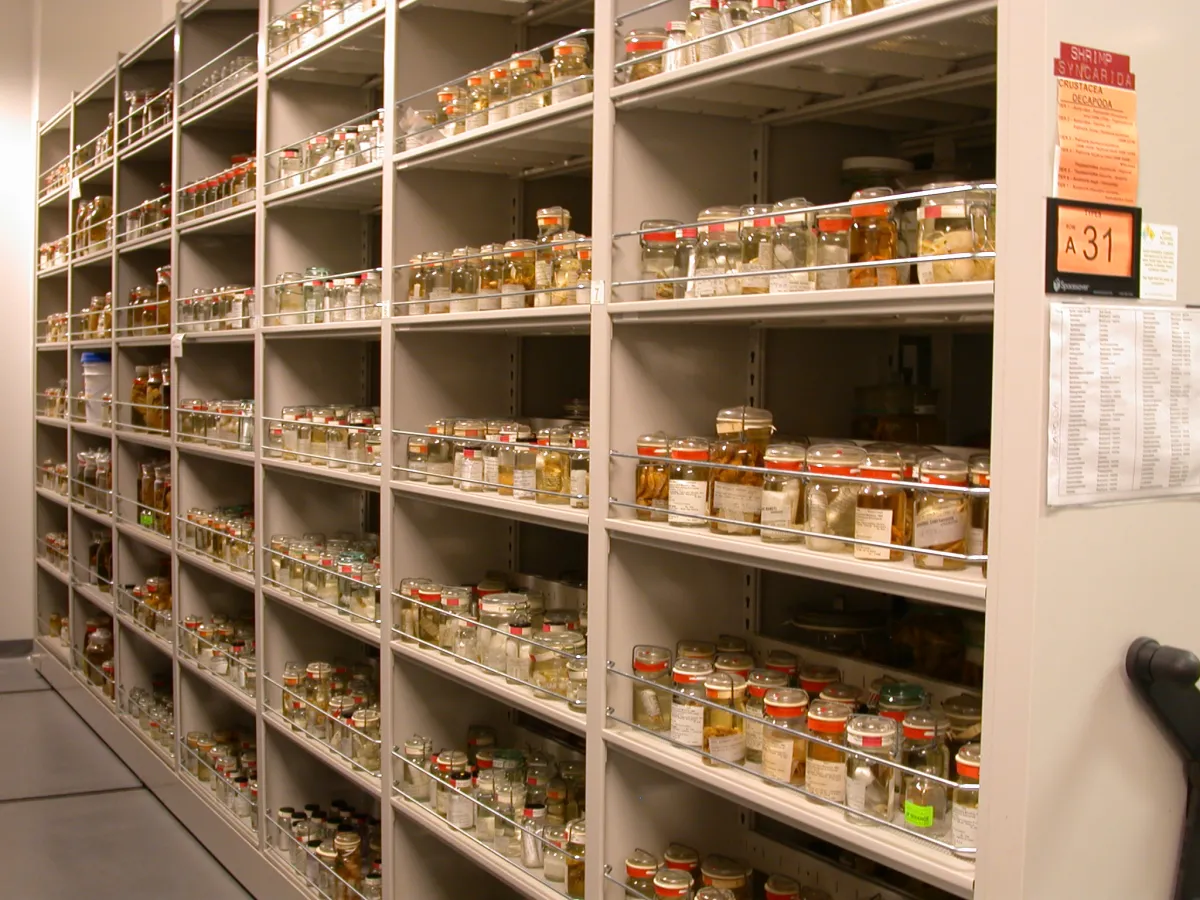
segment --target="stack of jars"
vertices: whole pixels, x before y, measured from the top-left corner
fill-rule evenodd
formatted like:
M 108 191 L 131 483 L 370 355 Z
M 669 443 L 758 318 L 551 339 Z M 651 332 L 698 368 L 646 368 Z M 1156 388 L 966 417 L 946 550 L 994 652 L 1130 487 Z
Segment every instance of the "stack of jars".
M 176 728 L 171 679 L 169 675 L 153 678 L 151 690 L 140 687 L 131 688 L 123 699 L 125 707 L 124 712 L 136 721 L 145 739 L 173 758 Z
M 550 207 L 537 210 L 538 236 L 536 241 L 523 239 L 485 245 L 481 248 L 461 247 L 449 252 L 433 251 L 414 255 L 406 268 L 408 281 L 406 299 L 395 304 L 395 315 L 417 315 L 485 311 L 588 304 L 591 279 L 591 242 L 589 238 L 570 230 L 571 213 L 563 207 Z
M 277 277 L 273 291 L 274 310 L 264 316 L 267 325 L 292 325 L 377 320 L 381 318 L 381 281 L 379 271 L 371 271 L 334 278 L 329 268 L 318 266 L 306 268 L 306 273 L 284 272 Z
M 257 61 L 256 56 L 245 54 L 219 58 L 200 74 L 198 84 L 192 93 L 181 101 L 180 106 L 181 113 L 238 86 L 253 80 L 256 71 Z M 185 79 L 184 85 L 189 85 Z M 196 77 L 196 73 L 189 77 Z
M 574 756 L 555 759 L 540 751 L 498 747 L 495 731 L 487 726 L 471 725 L 466 736 L 465 749 L 446 748 L 434 753 L 432 740 L 416 734 L 394 752 L 398 774 L 393 787 L 407 800 L 423 804 L 445 820 L 452 829 L 487 845 L 502 856 L 539 875 L 572 900 L 583 900 L 586 850 L 585 760 Z
M 343 800 L 334 800 L 327 811 L 315 802 L 301 808 L 280 805 L 268 827 L 268 846 L 290 863 L 298 875 L 315 888 L 321 897 L 333 900 L 381 900 L 383 888 L 381 824 L 377 818 L 357 811 Z
M 256 158 L 251 154 L 235 154 L 230 157 L 231 163 L 227 169 L 186 185 L 178 191 L 178 217 L 181 222 L 193 221 L 218 212 L 252 205 L 256 195 Z
M 286 14 L 271 21 L 268 32 L 268 58 L 272 63 L 307 49 L 322 40 L 357 24 L 382 6 L 382 0 L 306 0 Z
M 245 329 L 250 327 L 254 314 L 254 288 L 242 285 L 195 288 L 191 296 L 180 297 L 178 303 L 178 328 L 180 332 L 189 333 Z
M 88 617 L 85 622 L 83 646 L 83 652 L 78 662 L 82 676 L 94 686 L 101 689 L 110 702 L 115 702 L 115 674 L 113 624 L 111 616 L 98 612 L 94 617 Z
M 171 322 L 172 270 L 170 264 L 156 269 L 156 283 L 153 287 L 147 286 L 137 286 L 131 290 L 125 320 L 126 326 L 123 333 L 134 336 L 161 334 L 169 334 Z
M 151 531 L 168 536 L 171 534 L 172 481 L 170 457 L 164 457 L 138 462 L 137 501 L 136 520 L 138 525 Z
M 717 854 L 702 855 L 689 845 L 671 842 L 660 855 L 638 848 L 627 857 L 625 863 L 627 897 L 683 898 L 687 900 L 752 900 L 754 881 L 754 869 L 743 861 Z M 764 894 L 770 900 L 830 900 L 830 895 L 819 887 L 803 886 L 791 877 L 781 874 L 773 874 L 765 879 Z
M 374 660 L 350 665 L 337 660 L 332 663 L 320 660 L 307 662 L 286 662 L 281 681 L 281 715 L 291 724 L 291 728 L 327 745 L 338 754 L 369 773 L 378 775 L 381 769 L 379 687 Z
M 66 313 L 51 313 L 46 316 L 42 339 L 43 343 L 56 343 L 68 341 L 70 328 L 70 315 Z
M 370 534 L 359 536 L 337 534 L 327 537 L 322 533 L 309 533 L 302 536 L 278 534 L 271 536 L 269 550 L 270 572 L 266 579 L 275 587 L 306 602 L 320 604 L 358 624 L 377 630 L 379 619 L 379 573 L 380 565 L 378 535 Z
M 351 171 L 356 168 L 378 162 L 383 156 L 383 110 L 377 111 L 328 131 L 314 134 L 299 145 L 281 149 L 274 154 L 271 183 L 272 190 L 281 190 L 315 182 L 330 176 Z
M 60 462 L 47 458 L 38 465 L 38 485 L 42 488 L 66 496 L 68 492 L 69 476 L 69 466 L 64 462 Z
M 969 493 L 968 488 L 990 489 L 990 460 L 986 453 L 973 454 L 966 460 L 936 448 L 876 442 L 862 446 L 850 441 L 812 444 L 800 439 L 772 445 L 773 416 L 766 410 L 737 406 L 717 413 L 717 440 L 704 437 L 667 438 L 661 431 L 638 438 L 636 482 L 637 518 L 682 527 L 708 527 L 716 534 L 758 536 L 765 542 L 804 545 L 818 552 L 853 553 L 858 560 L 889 562 L 903 561 L 912 547 L 936 553 L 912 553 L 913 564 L 920 568 L 962 570 L 968 563 L 958 556 L 987 554 L 988 492 Z
M 257 680 L 257 665 L 254 617 L 230 617 L 223 614 L 214 614 L 207 617 L 191 615 L 184 618 L 180 632 L 181 652 L 196 662 L 202 670 L 228 682 L 251 697 L 256 696 Z
M 70 237 L 64 237 L 53 241 L 45 242 L 39 245 L 38 267 L 40 271 L 64 265 L 68 262 L 70 247 Z
M 252 399 L 238 400 L 219 400 L 183 399 L 178 408 L 178 439 L 182 442 L 199 443 L 230 450 L 248 451 L 253 448 L 255 403 Z
M 48 388 L 38 394 L 39 402 L 39 415 L 54 418 L 64 419 L 68 417 L 69 393 L 68 382 L 63 378 L 56 386 Z
M 76 211 L 73 252 L 76 259 L 92 253 L 97 253 L 111 248 L 114 228 L 113 215 L 113 200 L 111 196 L 98 196 L 89 201 L 79 203 Z
M 111 452 L 107 449 L 79 450 L 76 455 L 73 497 L 85 504 L 103 512 L 111 512 L 112 466 Z
M 193 507 L 188 511 L 180 546 L 186 551 L 194 551 L 210 559 L 226 564 L 233 570 L 241 572 L 252 572 L 254 563 L 253 557 L 254 521 L 252 508 L 248 506 L 231 506 L 208 510 Z
M 76 145 L 74 156 L 76 170 L 82 172 L 92 166 L 99 167 L 112 159 L 114 126 L 114 114 L 109 112 L 107 126 L 90 142 Z
M 159 184 L 160 196 L 147 200 L 123 213 L 124 220 L 120 239 L 125 242 L 136 240 L 169 230 L 171 225 L 171 188 L 169 184 Z
M 130 426 L 135 430 L 165 433 L 170 431 L 171 385 L 169 360 L 158 365 L 136 366 L 130 392 Z
M 636 81 L 760 44 L 884 7 L 890 0 L 833 0 L 817 7 L 807 0 L 692 0 L 688 19 L 668 22 L 665 28 L 649 27 L 632 30 L 625 35 L 626 62 L 625 80 Z M 693 40 L 699 43 L 683 46 Z
M 79 317 L 79 325 L 75 336 L 75 340 L 108 339 L 112 337 L 113 320 L 112 309 L 112 295 L 110 291 L 102 295 L 97 295 L 92 297 L 87 308 Z
M 442 85 L 430 93 L 436 94 L 436 105 L 429 109 L 403 108 L 399 125 L 401 134 L 399 150 L 413 149 L 435 141 L 515 118 L 592 93 L 593 83 L 589 41 L 585 33 L 577 32 L 550 45 L 550 60 L 543 58 L 543 47 L 514 53 L 511 57 L 469 74 L 462 79 Z
M 255 739 L 252 731 L 244 733 L 231 729 L 212 731 L 190 731 L 186 733 L 181 750 L 184 770 L 201 784 L 210 788 L 216 803 L 249 828 L 256 828 L 258 797 L 258 765 Z
M 125 143 L 133 142 L 156 131 L 169 122 L 173 104 L 173 85 L 169 85 L 161 92 L 129 90 L 124 92 L 124 99 L 126 103 L 126 113 L 123 119 L 125 123 Z
M 284 406 L 279 419 L 268 419 L 264 451 L 264 457 L 303 463 L 361 474 L 377 474 L 380 462 L 382 433 L 379 427 L 380 410 L 376 407 L 362 407 L 346 403 L 321 406 Z
M 48 532 L 43 535 L 39 544 L 38 556 L 48 563 L 64 573 L 70 573 L 69 534 L 65 531 L 61 532 Z

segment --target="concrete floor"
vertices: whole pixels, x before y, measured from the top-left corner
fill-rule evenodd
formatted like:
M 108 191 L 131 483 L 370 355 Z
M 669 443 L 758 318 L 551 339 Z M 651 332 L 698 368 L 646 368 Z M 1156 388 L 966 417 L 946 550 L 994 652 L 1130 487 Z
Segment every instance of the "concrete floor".
M 247 900 L 251 896 L 190 834 L 37 673 L 27 658 L 0 658 L 0 721 L 8 722 L 0 761 L 0 857 L 6 861 L 3 896 L 25 900 L 138 900 L 167 897 L 179 900 Z

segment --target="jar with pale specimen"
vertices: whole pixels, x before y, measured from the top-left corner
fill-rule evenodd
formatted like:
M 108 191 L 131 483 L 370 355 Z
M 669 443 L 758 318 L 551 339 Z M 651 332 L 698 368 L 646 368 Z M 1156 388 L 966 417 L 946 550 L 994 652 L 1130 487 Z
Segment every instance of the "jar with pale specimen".
M 916 495 L 913 526 L 913 547 L 959 554 L 967 554 L 968 495 L 964 493 L 952 493 L 936 490 L 939 486 L 966 487 L 968 478 L 968 467 L 966 462 L 950 456 L 936 456 L 920 460 L 920 487 Z M 966 567 L 965 560 L 914 552 L 913 560 L 915 567 L 927 569 L 960 570 Z
M 894 485 L 874 483 L 861 485 L 856 502 L 854 538 L 895 545 L 891 548 L 855 544 L 853 550 L 856 559 L 876 561 L 901 561 L 906 553 L 896 547 L 909 545 L 911 538 L 907 495 L 902 484 L 903 464 L 901 457 L 896 453 L 872 452 L 863 463 L 859 474 L 866 478 L 895 482 Z
M 710 459 L 713 463 L 737 468 L 712 468 L 711 516 L 729 521 L 712 521 L 709 528 L 717 534 L 753 535 L 758 533 L 757 524 L 761 521 L 763 473 L 755 471 L 739 471 L 741 467 L 763 467 L 764 455 L 774 428 L 772 414 L 766 410 L 749 407 L 734 407 L 719 411 L 716 420 L 717 439 L 711 446 Z
M 807 464 L 810 475 L 805 491 L 806 531 L 832 536 L 828 538 L 809 536 L 806 540 L 808 547 L 821 552 L 850 553 L 853 545 L 835 538 L 853 538 L 859 487 L 856 483 L 825 478 L 820 476 L 848 477 L 857 475 L 867 454 L 855 445 L 845 444 L 818 444 L 808 450 Z

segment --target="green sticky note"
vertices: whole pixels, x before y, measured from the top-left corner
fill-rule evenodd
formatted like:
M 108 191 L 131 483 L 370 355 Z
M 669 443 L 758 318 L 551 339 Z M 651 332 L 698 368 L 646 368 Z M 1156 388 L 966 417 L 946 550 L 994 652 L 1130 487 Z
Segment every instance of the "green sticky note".
M 934 821 L 934 808 L 930 805 L 922 805 L 906 800 L 904 812 L 906 823 L 914 827 L 925 828 L 932 828 Z

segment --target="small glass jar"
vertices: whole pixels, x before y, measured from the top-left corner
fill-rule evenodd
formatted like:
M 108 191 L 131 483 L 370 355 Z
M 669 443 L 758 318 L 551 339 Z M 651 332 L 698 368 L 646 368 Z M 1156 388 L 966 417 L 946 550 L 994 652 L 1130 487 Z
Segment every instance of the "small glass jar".
M 908 517 L 908 501 L 906 492 L 901 483 L 903 476 L 903 463 L 900 456 L 894 453 L 873 452 L 863 461 L 860 473 L 863 477 L 896 482 L 895 487 L 884 484 L 864 484 L 860 486 L 856 502 L 854 538 L 859 539 L 902 546 L 908 545 L 911 539 Z M 904 550 L 855 544 L 853 550 L 856 559 L 875 561 L 901 561 L 905 556 Z
M 567 876 L 566 880 L 567 896 L 573 900 L 583 900 L 585 887 L 586 847 L 586 824 L 585 819 L 579 818 L 568 824 L 567 861 Z
M 764 454 L 774 428 L 772 415 L 769 411 L 750 407 L 736 407 L 719 411 L 716 420 L 717 439 L 711 447 L 710 458 L 712 462 L 729 466 L 762 467 Z M 711 470 L 712 489 L 711 512 L 712 517 L 748 523 L 744 525 L 721 522 L 710 522 L 710 529 L 717 534 L 755 535 L 759 529 L 750 526 L 761 522 L 763 474 L 757 472 L 715 468 Z
M 846 730 L 848 752 L 845 771 L 846 789 L 846 805 L 856 812 L 846 812 L 846 820 L 857 825 L 872 825 L 892 821 L 896 807 L 894 776 L 896 771 L 889 763 L 895 752 L 897 724 L 894 720 L 881 716 L 859 715 L 849 720 Z
M 854 538 L 857 496 L 860 486 L 851 482 L 823 480 L 820 475 L 856 476 L 867 454 L 855 445 L 843 444 L 819 444 L 810 448 L 807 455 L 807 466 L 811 476 L 806 486 L 805 496 L 806 532 L 849 538 Z M 853 545 L 843 541 L 809 536 L 806 540 L 809 548 L 822 552 L 850 553 Z
M 774 267 L 778 269 L 804 268 L 810 265 L 815 243 L 812 231 L 812 214 L 806 211 L 812 204 L 804 198 L 793 198 L 775 203 L 773 214 L 772 251 Z M 782 293 L 808 291 L 814 287 L 813 273 L 805 271 L 783 273 L 770 276 L 769 285 L 771 293 Z
M 638 458 L 635 477 L 636 501 L 638 508 L 635 512 L 638 520 L 665 522 L 668 516 L 668 488 L 669 482 L 667 458 L 668 454 L 667 436 L 662 431 L 639 437 L 637 441 Z
M 740 286 L 742 294 L 764 294 L 769 292 L 770 277 L 752 274 L 774 269 L 773 245 L 774 233 L 773 206 L 747 205 L 740 209 L 740 216 L 754 216 L 738 223 L 741 252 L 738 270 L 741 274 Z
M 487 123 L 491 125 L 505 120 L 509 114 L 510 86 L 509 72 L 507 66 L 498 66 L 489 70 L 488 77 L 488 92 Z
M 675 688 L 679 693 L 672 694 L 672 707 L 670 717 L 670 739 L 677 744 L 698 749 L 704 746 L 705 706 L 699 701 L 705 698 L 705 683 L 708 677 L 713 674 L 713 664 L 706 659 L 677 659 L 673 667 L 673 680 Z
M 902 796 L 905 827 L 917 833 L 937 837 L 944 835 L 948 827 L 947 821 L 949 790 L 942 782 L 923 776 L 930 775 L 945 779 L 948 775 L 948 754 L 939 731 L 937 716 L 925 710 L 916 710 L 906 715 L 903 724 L 904 737 L 901 749 L 901 762 L 920 774 L 903 773 Z
M 675 268 L 676 256 L 676 229 L 683 223 L 667 219 L 651 219 L 640 222 L 641 262 L 640 279 L 672 279 L 677 273 Z M 672 281 L 657 281 L 656 283 L 643 285 L 641 291 L 641 300 L 675 299 L 676 294 L 676 283 Z
M 353 748 L 353 757 L 356 764 L 371 773 L 379 773 L 381 765 L 380 727 L 380 712 L 375 709 L 360 707 L 354 712 L 352 721 L 355 731 L 352 738 Z
M 562 40 L 555 44 L 552 50 L 552 61 L 550 67 L 550 79 L 553 86 L 550 95 L 550 104 L 562 103 L 575 97 L 586 95 L 592 90 L 591 67 L 588 60 L 589 47 L 585 37 L 571 37 Z
M 695 51 L 693 46 L 684 46 L 690 39 L 687 33 L 687 21 L 683 20 L 669 21 L 667 27 L 667 40 L 666 47 L 668 51 L 665 56 L 665 71 L 672 71 L 679 70 L 695 62 Z
M 481 251 L 478 307 L 479 311 L 493 311 L 501 308 L 501 288 L 503 280 L 505 262 L 503 252 L 504 244 L 492 243 L 481 246 Z
M 778 444 L 769 446 L 763 455 L 763 466 L 772 471 L 762 476 L 761 503 L 761 525 L 780 528 L 801 529 L 804 523 L 804 487 L 801 475 L 807 455 L 807 448 L 800 444 Z M 802 543 L 804 539 L 802 535 L 765 527 L 761 531 L 762 541 L 774 543 Z
M 845 265 L 851 262 L 850 252 L 850 232 L 852 219 L 844 212 L 836 210 L 829 210 L 817 214 L 817 239 L 815 251 L 815 266 Z M 815 271 L 815 287 L 820 290 L 833 289 L 844 289 L 850 286 L 850 270 L 845 268 Z
M 769 690 L 788 687 L 788 677 L 782 673 L 761 669 L 756 669 L 751 671 L 747 679 L 747 694 L 745 704 L 746 717 L 743 726 L 745 737 L 746 754 L 745 759 L 747 763 L 763 764 L 763 743 L 765 711 L 765 696 Z
M 706 463 L 710 457 L 710 444 L 705 438 L 681 438 L 670 442 L 670 462 L 668 468 L 668 523 L 680 527 L 704 527 L 709 508 L 709 468 L 696 463 Z
M 567 686 L 566 699 L 570 710 L 586 715 L 587 703 L 587 659 L 569 659 L 566 666 L 567 674 Z
M 548 822 L 542 830 L 542 835 L 545 840 L 543 863 L 543 877 L 552 884 L 565 884 L 567 873 L 567 858 L 565 853 L 567 844 L 567 829 L 565 825 Z
M 978 820 L 979 798 L 978 786 L 980 774 L 981 746 L 977 743 L 969 743 L 960 749 L 954 759 L 957 782 L 963 786 L 952 789 L 951 817 L 951 842 L 956 848 L 969 849 L 978 847 Z
M 453 432 L 453 423 L 448 420 L 438 420 L 426 426 L 429 436 L 426 446 L 426 471 L 428 483 L 432 485 L 451 485 L 454 465 L 454 442 L 443 438 Z
M 508 63 L 509 75 L 510 104 L 508 114 L 509 118 L 533 112 L 542 107 L 545 102 L 542 92 L 542 60 L 539 53 L 514 54 Z
M 922 257 L 994 251 L 994 191 L 972 190 L 959 193 L 923 197 L 917 212 L 919 245 L 917 255 Z M 917 263 L 918 280 L 922 284 L 962 282 L 994 279 L 995 258 L 982 259 L 964 259 L 922 262 Z M 924 190 L 954 187 L 954 182 L 925 185 Z
M 830 686 L 839 682 L 841 678 L 841 672 L 836 666 L 820 664 L 807 664 L 800 669 L 798 675 L 798 681 L 801 687 L 813 697 L 817 697 Z
M 967 554 L 968 494 L 940 492 L 931 486 L 949 486 L 966 487 L 968 478 L 968 466 L 964 461 L 948 456 L 936 456 L 920 460 L 920 484 L 932 487 L 917 489 L 913 521 L 913 547 L 936 550 L 952 553 Z M 916 567 L 926 569 L 961 570 L 966 568 L 965 560 L 918 553 L 914 553 L 913 562 Z
M 897 259 L 899 232 L 893 213 L 895 204 L 884 200 L 893 194 L 891 189 L 884 187 L 875 187 L 856 191 L 852 197 L 853 201 L 881 200 L 851 207 L 852 221 L 850 229 L 850 263 L 869 263 Z M 892 266 L 869 266 L 869 267 L 849 269 L 849 287 L 893 286 L 899 283 L 899 270 Z
M 654 878 L 660 867 L 660 862 L 654 854 L 638 848 L 625 861 L 627 897 L 650 897 L 654 890 Z
M 690 0 L 686 31 L 688 39 L 692 41 L 701 41 L 692 47 L 692 55 L 695 61 L 702 61 L 713 58 L 723 53 L 725 49 L 725 43 L 719 36 L 723 28 L 718 7 L 718 0 Z M 705 38 L 714 38 L 711 40 L 701 40 Z
M 750 20 L 760 22 L 747 30 L 747 40 L 750 45 L 756 45 L 768 42 L 784 36 L 786 27 L 786 18 L 769 18 L 777 15 L 778 11 L 775 0 L 753 0 L 752 8 L 750 14 Z
M 577 252 L 578 236 L 576 232 L 567 230 L 550 238 L 551 267 L 550 284 L 555 290 L 549 294 L 549 306 L 577 305 L 585 302 L 585 295 L 577 289 L 580 279 L 581 265 Z
M 561 428 L 542 429 L 538 434 L 538 448 L 535 465 L 535 498 L 537 503 L 543 505 L 567 505 L 569 501 L 569 454 L 566 450 L 569 444 L 568 432 Z
M 666 30 L 659 28 L 640 28 L 629 31 L 625 36 L 626 61 L 634 61 L 627 69 L 629 82 L 645 79 L 660 74 L 664 71 L 664 55 L 660 52 L 665 49 L 667 38 Z
M 825 892 L 818 889 L 806 889 L 802 896 L 800 884 L 796 880 L 784 875 L 774 874 L 768 877 L 764 885 L 764 900 L 831 900 Z
M 948 721 L 948 727 L 946 736 L 948 756 L 951 762 L 950 776 L 954 777 L 958 775 L 955 768 L 957 757 L 962 748 L 968 744 L 980 741 L 982 730 L 982 711 L 980 697 L 968 694 L 961 694 L 946 699 L 942 704 L 942 709 Z
M 805 729 L 805 718 L 809 705 L 809 695 L 803 689 L 789 688 L 769 688 L 764 697 L 765 715 L 762 742 L 762 775 L 768 779 L 794 785 L 804 785 L 809 742 L 803 736 Z
M 448 312 L 478 312 L 479 269 L 475 248 L 463 247 L 453 250 L 450 275 L 450 291 L 448 305 Z
M 535 244 L 532 240 L 518 239 L 507 241 L 504 245 L 504 255 L 505 263 L 503 280 L 501 284 L 501 309 L 529 308 L 533 306 L 533 292 L 537 281 Z
M 413 737 L 404 742 L 403 753 L 405 762 L 402 775 L 403 790 L 411 799 L 425 803 L 430 797 L 430 777 L 428 773 L 428 761 L 425 750 L 425 740 L 420 737 Z
M 747 684 L 745 678 L 735 673 L 715 671 L 704 681 L 705 695 L 710 702 L 720 704 L 723 708 L 704 706 L 703 747 L 705 765 L 720 767 L 724 763 L 740 766 L 745 763 L 746 751 L 744 730 Z
M 449 312 L 450 284 L 450 278 L 444 255 L 440 252 L 433 251 L 423 254 L 425 287 L 427 292 L 428 300 L 426 311 L 430 314 L 441 314 Z
M 745 863 L 720 855 L 715 854 L 705 857 L 700 866 L 701 881 L 704 886 L 701 890 L 714 889 L 724 892 L 724 897 L 730 897 L 734 900 L 751 900 L 750 869 Z
M 735 52 L 743 49 L 749 45 L 749 30 L 744 28 L 736 31 L 732 30 L 749 22 L 751 15 L 751 0 L 720 0 L 719 5 L 720 22 L 723 34 L 725 52 Z
M 968 502 L 969 512 L 969 529 L 967 535 L 967 553 L 972 556 L 987 555 L 988 549 L 988 525 L 990 502 L 990 494 L 970 495 Z M 972 457 L 969 461 L 969 482 L 971 487 L 990 489 L 990 457 L 984 453 Z M 987 576 L 987 561 L 982 564 L 982 573 Z
M 676 659 L 699 659 L 714 663 L 716 655 L 716 647 L 713 642 L 686 639 L 676 642 Z
M 812 742 L 808 748 L 805 778 L 805 790 L 812 796 L 836 803 L 846 803 L 846 755 L 843 750 L 823 744 Z M 810 707 L 808 714 L 808 730 L 817 737 L 837 745 L 845 745 L 847 721 L 854 712 L 848 705 L 834 702 L 819 701 Z
M 671 653 L 668 648 L 651 645 L 639 645 L 634 648 L 632 665 L 634 674 L 641 681 L 633 681 L 632 709 L 634 725 L 653 731 L 669 731 L 671 721 L 672 695 L 668 689 L 672 682 Z
M 738 224 L 724 220 L 737 218 L 740 214 L 740 207 L 718 206 L 705 209 L 698 216 L 699 225 L 695 254 L 695 273 L 694 291 L 696 297 L 709 297 L 725 295 L 736 295 L 741 293 L 740 280 L 736 276 L 718 277 L 738 271 L 741 258 L 741 247 Z

